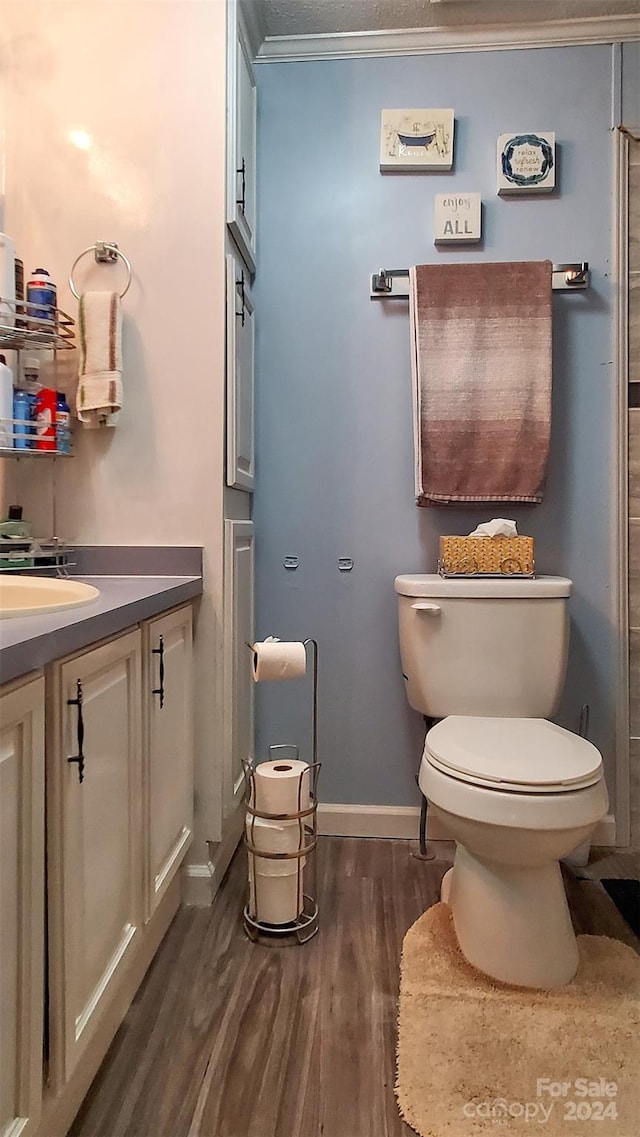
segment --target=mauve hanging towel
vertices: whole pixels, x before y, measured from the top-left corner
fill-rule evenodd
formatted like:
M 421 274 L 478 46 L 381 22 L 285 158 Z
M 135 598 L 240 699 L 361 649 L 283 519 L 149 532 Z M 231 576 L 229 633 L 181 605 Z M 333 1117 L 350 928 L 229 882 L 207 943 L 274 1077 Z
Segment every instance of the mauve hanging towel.
M 418 506 L 475 501 L 539 503 L 543 496 L 550 440 L 552 364 L 552 262 L 532 262 L 422 265 L 410 269 L 410 310 L 413 382 L 416 498 Z

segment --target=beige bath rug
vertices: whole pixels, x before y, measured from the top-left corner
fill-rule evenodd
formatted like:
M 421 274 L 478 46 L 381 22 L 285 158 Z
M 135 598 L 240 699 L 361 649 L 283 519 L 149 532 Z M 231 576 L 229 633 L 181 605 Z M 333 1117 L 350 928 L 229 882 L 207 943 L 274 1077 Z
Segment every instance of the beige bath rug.
M 472 1137 L 476 1134 L 540 1134 L 544 1137 L 636 1137 L 640 1132 L 640 1045 L 639 1041 L 640 961 L 631 948 L 605 937 L 579 936 L 580 966 L 575 980 L 564 988 L 546 992 L 509 988 L 489 980 L 473 969 L 459 952 L 449 907 L 439 903 L 427 911 L 406 933 L 402 954 L 398 1030 L 396 1094 L 402 1116 L 422 1137 Z

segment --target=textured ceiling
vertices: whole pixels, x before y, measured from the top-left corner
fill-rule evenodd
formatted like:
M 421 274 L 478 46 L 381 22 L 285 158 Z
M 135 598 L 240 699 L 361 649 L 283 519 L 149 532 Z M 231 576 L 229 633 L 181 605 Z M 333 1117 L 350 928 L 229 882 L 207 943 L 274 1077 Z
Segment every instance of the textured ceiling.
M 436 3 L 429 0 L 248 0 L 261 10 L 262 21 L 268 36 L 309 35 L 321 33 L 354 32 L 505 23 L 525 23 L 590 16 L 607 16 L 638 13 L 639 0 L 619 0 L 608 2 L 597 0 L 440 0 Z

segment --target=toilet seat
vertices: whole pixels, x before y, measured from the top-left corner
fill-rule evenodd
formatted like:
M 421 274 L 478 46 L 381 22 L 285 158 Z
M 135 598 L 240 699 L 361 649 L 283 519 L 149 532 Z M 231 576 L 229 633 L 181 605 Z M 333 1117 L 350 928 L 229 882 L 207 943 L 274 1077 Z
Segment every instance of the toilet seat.
M 465 716 L 449 716 L 431 728 L 427 735 L 424 755 L 429 764 L 448 776 L 473 785 L 513 793 L 540 794 L 560 794 L 592 786 L 601 781 L 603 770 L 600 752 L 588 741 L 544 719 L 489 718 Z

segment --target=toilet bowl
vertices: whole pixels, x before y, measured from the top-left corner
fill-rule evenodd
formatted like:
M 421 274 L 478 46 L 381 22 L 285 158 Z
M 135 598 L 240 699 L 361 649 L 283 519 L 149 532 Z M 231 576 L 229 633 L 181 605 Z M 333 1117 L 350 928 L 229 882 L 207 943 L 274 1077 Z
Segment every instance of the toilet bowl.
M 451 716 L 428 732 L 419 778 L 420 787 L 438 818 L 457 844 L 455 863 L 443 882 L 442 899 L 450 905 L 459 945 L 467 961 L 489 976 L 514 985 L 549 988 L 571 981 L 579 959 L 558 860 L 587 838 L 608 807 L 600 753 L 589 742 L 543 719 L 488 719 Z M 538 751 L 538 763 L 531 764 L 531 752 Z
M 536 988 L 553 988 L 570 982 L 578 966 L 578 952 L 558 861 L 586 840 L 607 811 L 608 800 L 600 752 L 590 742 L 547 720 L 557 706 L 565 678 L 569 631 L 568 608 L 572 582 L 565 578 L 542 577 L 528 580 L 446 579 L 432 575 L 397 577 L 400 646 L 407 699 L 413 708 L 439 722 L 428 731 L 418 781 L 430 807 L 457 845 L 454 865 L 443 880 L 441 899 L 450 905 L 459 946 L 466 959 L 479 970 L 503 983 Z

